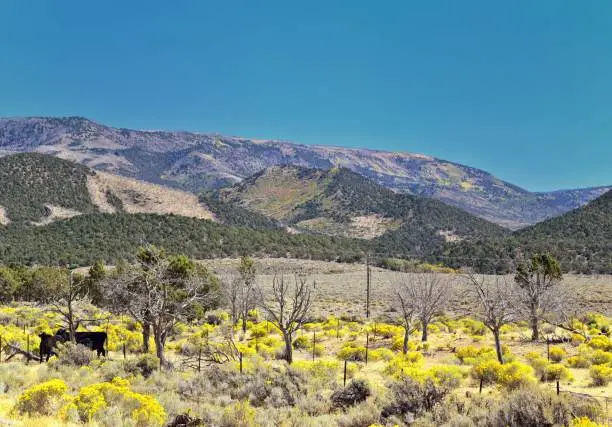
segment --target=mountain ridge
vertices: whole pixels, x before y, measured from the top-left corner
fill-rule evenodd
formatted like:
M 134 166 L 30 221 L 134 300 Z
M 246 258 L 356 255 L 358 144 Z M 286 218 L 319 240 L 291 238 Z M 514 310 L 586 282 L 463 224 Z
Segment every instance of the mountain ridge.
M 345 167 L 395 191 L 435 198 L 512 229 L 520 228 L 563 213 L 583 205 L 612 187 L 602 187 L 533 193 L 501 180 L 485 171 L 427 155 L 356 148 L 301 144 L 280 140 L 263 140 L 181 131 L 143 131 L 109 127 L 81 117 L 55 118 L 0 118 L 0 151 L 7 152 L 34 151 L 51 154 L 87 165 L 93 168 L 197 193 L 204 189 L 219 188 L 239 181 L 269 166 L 285 164 L 322 169 Z

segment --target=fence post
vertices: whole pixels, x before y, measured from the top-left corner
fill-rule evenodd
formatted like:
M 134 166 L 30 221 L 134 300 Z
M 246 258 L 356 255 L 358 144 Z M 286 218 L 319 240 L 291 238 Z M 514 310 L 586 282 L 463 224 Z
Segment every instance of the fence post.
M 556 382 L 556 394 L 559 395 L 560 395 L 560 382 L 558 379 Z
M 29 363 L 30 359 L 30 339 L 29 335 L 30 334 L 26 335 L 27 349 L 26 363 Z
M 315 355 L 316 337 L 316 333 L 317 332 L 313 331 L 313 341 L 312 356 L 312 360 L 314 363 L 315 359 Z
M 550 361 L 550 338 L 547 338 L 547 360 Z
M 340 324 L 340 320 L 338 317 L 337 321 L 336 334 L 336 338 L 339 339 Z
M 243 356 L 242 352 L 239 352 L 240 369 L 240 373 L 242 374 L 243 370 Z
M 110 358 L 109 344 L 110 339 L 109 338 L 108 330 L 109 326 L 109 321 L 107 317 L 106 332 L 106 337 L 107 335 L 106 342 L 106 357 L 109 358 Z
M 482 394 L 483 383 L 483 379 L 481 377 L 479 387 L 479 394 Z
M 347 360 L 344 360 L 344 371 L 343 380 L 343 384 L 344 388 L 346 386 L 347 370 Z
M 122 346 L 124 361 L 126 358 L 126 346 L 125 341 Z
M 370 332 L 366 331 L 366 339 L 365 356 L 365 363 L 367 366 L 368 362 L 369 344 L 369 333 Z

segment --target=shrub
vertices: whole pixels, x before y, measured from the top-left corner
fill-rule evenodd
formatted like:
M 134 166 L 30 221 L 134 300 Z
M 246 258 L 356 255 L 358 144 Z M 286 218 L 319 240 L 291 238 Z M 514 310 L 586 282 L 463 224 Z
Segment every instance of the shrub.
M 75 410 L 82 422 L 87 422 L 98 419 L 103 419 L 107 410 L 113 407 L 118 409 L 133 420 L 139 426 L 162 426 L 165 420 L 166 414 L 162 406 L 152 397 L 133 392 L 129 388 L 129 382 L 115 377 L 112 382 L 105 382 L 83 387 L 78 394 L 65 410 L 67 414 L 71 410 Z
M 58 379 L 54 379 L 32 386 L 19 396 L 17 403 L 14 410 L 20 414 L 37 415 L 54 415 L 64 405 L 68 398 L 67 394 L 68 386 L 62 381 Z
M 549 354 L 550 360 L 557 363 L 561 361 L 566 356 L 566 352 L 562 347 L 556 346 L 551 346 L 549 350 Z
M 395 357 L 395 353 L 391 350 L 386 348 L 379 348 L 373 350 L 369 352 L 369 359 L 373 361 L 380 361 L 378 360 L 388 361 L 394 358 Z
M 459 367 L 450 365 L 436 365 L 429 369 L 427 372 L 433 379 L 436 385 L 448 389 L 459 387 L 464 376 L 463 371 Z
M 571 426 L 569 427 L 605 427 L 605 425 L 601 424 L 598 423 L 591 420 L 587 417 L 581 417 L 579 418 L 575 418 L 572 422 Z
M 569 424 L 574 410 L 569 402 L 563 397 L 557 396 L 548 391 L 535 387 L 523 387 L 511 393 L 503 399 L 497 407 L 492 410 L 490 416 L 486 425 L 505 426 L 542 426 L 565 425 Z M 577 409 L 576 414 L 581 412 Z
M 601 350 L 595 350 L 591 355 L 590 359 L 591 359 L 592 364 L 597 365 L 608 364 L 612 364 L 612 353 Z
M 598 386 L 606 386 L 612 379 L 612 367 L 604 365 L 596 365 L 591 367 L 589 372 L 592 379 L 593 385 Z
M 155 370 L 159 368 L 159 360 L 154 355 L 150 354 L 144 354 L 135 359 L 130 359 L 124 362 L 123 363 L 123 369 L 127 374 L 135 376 L 139 374 L 143 376 L 144 378 L 148 378 Z
M 351 381 L 347 387 L 343 389 L 335 391 L 331 396 L 332 405 L 336 408 L 341 408 L 345 409 L 351 406 L 353 406 L 364 401 L 369 397 L 371 393 L 369 385 L 363 380 L 355 380 L 351 380 Z
M 291 369 L 301 372 L 307 373 L 310 378 L 321 382 L 321 383 L 329 385 L 335 382 L 341 365 L 336 361 L 318 360 L 313 362 L 297 360 L 291 365 Z
M 575 334 L 575 333 L 571 335 L 571 341 L 572 345 L 577 346 L 584 343 L 586 340 L 586 339 L 583 335 L 577 334 Z
M 397 377 L 404 373 L 417 368 L 417 373 L 422 373 L 423 371 L 419 368 L 423 365 L 424 359 L 422 354 L 418 352 L 409 352 L 405 354 L 401 354 L 396 356 L 388 362 L 384 370 L 386 374 Z
M 525 356 L 528 361 L 529 365 L 533 368 L 537 377 L 543 380 L 546 372 L 547 367 L 551 364 L 549 361 L 536 352 L 530 352 Z
M 572 368 L 586 368 L 590 367 L 591 363 L 590 362 L 586 357 L 577 355 L 579 356 L 574 356 L 567 358 L 566 363 Z
M 422 383 L 417 382 L 410 378 L 404 377 L 390 385 L 393 398 L 391 404 L 384 407 L 381 415 L 385 419 L 398 416 L 404 416 L 408 414 L 419 415 L 432 410 L 436 405 L 442 401 L 448 392 L 447 389 L 438 386 L 430 379 Z
M 254 427 L 257 425 L 255 420 L 256 412 L 250 405 L 248 401 L 246 400 L 230 405 L 225 408 L 222 418 L 221 427 Z
M 94 360 L 94 353 L 87 347 L 83 345 L 68 342 L 58 348 L 58 362 L 60 365 L 75 366 L 83 366 L 88 365 Z
M 612 342 L 608 337 L 601 335 L 597 335 L 599 336 L 594 336 L 588 343 L 589 347 L 598 350 L 608 351 L 612 350 Z
M 502 372 L 502 366 L 497 360 L 493 359 L 486 359 L 480 361 L 472 367 L 471 374 L 473 378 L 480 382 L 481 380 L 484 385 L 488 385 L 493 384 L 497 382 L 501 376 Z
M 550 364 L 546 366 L 546 368 L 541 377 L 543 381 L 552 382 L 556 381 L 569 380 L 573 380 L 571 373 L 566 367 L 560 364 Z
M 517 362 L 511 362 L 506 364 L 502 365 L 501 375 L 498 381 L 501 385 L 508 389 L 516 389 L 520 387 L 525 386 L 533 382 L 533 371 L 531 367 Z
M 495 357 L 495 353 L 493 349 L 485 347 L 479 348 L 469 345 L 467 346 L 458 348 L 456 351 L 455 356 L 459 359 L 461 363 L 466 364 L 472 364 L 476 363 L 476 359 L 481 358 L 491 358 Z
M 356 361 L 365 361 L 365 347 L 356 345 L 352 343 L 345 343 L 336 356 L 341 360 Z

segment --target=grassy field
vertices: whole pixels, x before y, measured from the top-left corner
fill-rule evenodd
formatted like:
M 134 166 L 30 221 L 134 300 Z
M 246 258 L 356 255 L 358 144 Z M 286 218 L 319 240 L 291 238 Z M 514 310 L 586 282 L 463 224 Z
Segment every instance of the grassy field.
M 315 314 L 324 317 L 328 315 L 363 317 L 365 312 L 366 290 L 366 267 L 362 264 L 330 263 L 331 262 L 285 259 L 257 259 L 258 281 L 266 288 L 270 287 L 275 274 L 293 275 L 296 270 L 308 274 L 309 280 L 316 282 Z M 575 302 L 585 311 L 592 311 L 612 316 L 612 276 L 606 275 L 595 276 L 573 275 L 565 275 L 562 283 L 576 294 Z M 401 274 L 393 271 L 372 267 L 371 308 L 373 316 L 389 315 L 389 302 L 393 297 L 393 287 L 401 278 Z M 201 261 L 221 276 L 234 272 L 239 263 L 238 258 Z M 445 274 L 444 280 L 459 289 L 465 283 L 460 274 Z M 457 311 L 464 303 L 459 296 L 449 304 L 449 312 Z M 506 280 L 512 280 L 512 276 L 508 276 Z
M 573 341 L 552 346 L 550 362 L 546 343 L 531 343 L 527 326 L 521 323 L 504 326 L 501 337 L 506 365 L 496 363 L 491 333 L 479 322 L 458 314 L 462 299 L 452 300 L 447 314 L 430 324 L 428 343 L 421 343 L 418 329 L 410 338 L 408 355 L 401 355 L 403 329 L 390 321 L 396 314 L 390 310 L 393 285 L 399 274 L 376 268 L 372 269 L 372 318 L 364 320 L 365 270 L 362 265 L 328 263 L 279 259 L 256 260 L 261 285 L 268 290 L 275 274 L 292 274 L 297 267 L 317 284 L 312 318 L 294 338 L 294 364 L 289 368 L 280 358 L 284 346 L 280 333 L 259 311 L 251 312 L 246 333 L 232 326 L 224 309 L 216 311 L 223 321 L 218 327 L 200 323 L 178 324 L 165 346 L 173 369 L 160 371 L 154 355 L 141 355 L 142 336 L 140 327 L 127 317 L 112 316 L 91 306 L 84 314 L 100 322 L 88 325 L 88 330 L 103 330 L 109 333 L 110 358 L 96 361 L 89 349 L 65 349 L 47 364 L 25 363 L 18 355 L 7 362 L 9 344 L 37 351 L 39 332 L 56 330 L 61 321 L 42 307 L 13 304 L 0 308 L 0 334 L 4 346 L 0 366 L 0 425 L 162 426 L 184 413 L 213 426 L 326 426 L 356 427 L 409 425 L 405 418 L 383 416 L 386 410 L 399 402 L 394 387 L 407 381 L 411 388 L 421 390 L 429 382 L 446 394 L 433 409 L 416 414 L 416 426 L 525 425 L 507 419 L 518 411 L 529 417 L 541 410 L 543 418 L 564 412 L 565 421 L 554 425 L 572 425 L 572 417 L 588 414 L 602 426 L 612 421 L 612 381 L 604 385 L 594 385 L 591 371 L 593 365 L 612 367 L 612 341 L 604 335 L 611 325 L 612 278 L 567 276 L 563 284 L 577 290 L 576 302 L 587 311 L 603 313 L 588 317 L 592 335 L 602 336 L 585 343 L 575 337 Z M 364 380 L 370 394 L 364 402 L 337 407 L 332 397 L 347 390 L 344 384 L 345 360 L 349 389 L 353 381 Z M 202 261 L 222 277 L 234 274 L 239 260 Z M 559 384 L 561 397 L 555 396 L 556 381 L 544 381 L 542 376 L 554 368 L 565 372 Z M 480 391 L 479 368 L 491 366 L 496 377 Z M 215 350 L 232 356 L 224 363 L 213 362 L 206 355 Z M 444 276 L 450 286 L 462 286 L 458 274 Z M 238 353 L 227 349 L 230 341 L 242 356 L 242 372 Z

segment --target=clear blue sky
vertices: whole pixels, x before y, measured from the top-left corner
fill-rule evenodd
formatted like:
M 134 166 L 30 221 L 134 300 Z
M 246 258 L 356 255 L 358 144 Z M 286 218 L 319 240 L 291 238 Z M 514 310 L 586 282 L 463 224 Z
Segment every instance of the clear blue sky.
M 311 143 L 419 152 L 478 167 L 531 190 L 540 190 L 612 184 L 612 2 L 607 0 L 579 1 L 338 1 L 165 1 L 1 0 L 0 5 L 0 116 L 47 115 L 82 115 L 113 126 L 152 129 L 180 129 Z

